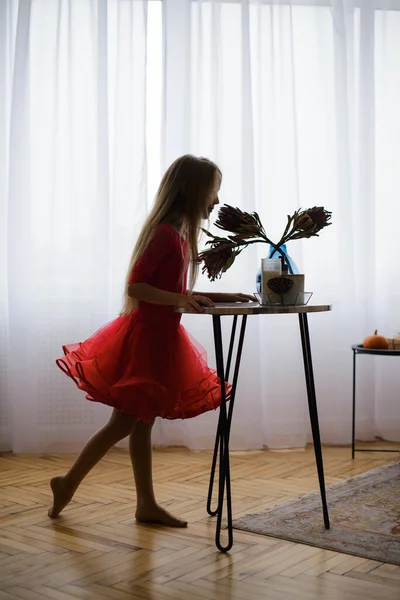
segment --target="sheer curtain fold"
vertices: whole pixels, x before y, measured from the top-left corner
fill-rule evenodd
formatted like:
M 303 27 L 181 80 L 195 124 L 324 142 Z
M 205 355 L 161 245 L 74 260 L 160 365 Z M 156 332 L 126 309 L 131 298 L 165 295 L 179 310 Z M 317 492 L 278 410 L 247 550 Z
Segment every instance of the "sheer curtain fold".
M 0 324 L 1 338 L 1 448 L 26 452 L 77 449 L 110 412 L 107 408 L 88 403 L 55 366 L 54 361 L 60 354 L 62 344 L 82 340 L 118 313 L 122 298 L 123 282 L 133 242 L 147 211 L 146 102 L 147 1 L 119 2 L 112 0 L 33 0 L 26 2 L 8 0 L 2 3 L 1 21 L 6 100 L 1 114 L 2 148 L 6 155 L 4 179 L 1 191 L 1 211 L 6 217 L 5 233 L 7 241 L 0 261 L 2 298 Z
M 393 67 L 400 65 L 398 17 L 400 5 L 342 0 L 330 2 L 296 1 L 250 1 L 190 0 L 191 27 L 180 46 L 192 69 L 192 93 L 184 97 L 197 109 L 190 114 L 180 111 L 177 127 L 190 137 L 179 145 L 179 153 L 190 151 L 211 155 L 220 163 L 224 176 L 221 200 L 249 211 L 257 210 L 273 239 L 277 239 L 285 226 L 286 215 L 301 207 L 322 205 L 333 211 L 333 225 L 317 239 L 291 243 L 289 250 L 306 275 L 307 289 L 314 292 L 313 301 L 333 303 L 333 314 L 310 316 L 310 323 L 323 441 L 340 444 L 349 443 L 351 416 L 351 347 L 376 328 L 390 336 L 399 329 L 399 311 L 394 309 L 396 287 L 388 285 L 389 273 L 398 278 L 399 269 L 392 251 L 400 243 L 384 233 L 382 206 L 391 207 L 386 214 L 397 215 L 400 209 L 381 192 L 399 188 L 396 170 L 388 168 L 395 135 L 387 132 L 397 124 L 397 115 L 381 110 L 390 96 L 399 98 L 400 90 Z M 295 317 L 250 319 L 231 441 L 236 448 L 300 446 L 310 440 L 300 345 Z M 400 439 L 400 418 L 394 361 L 367 360 L 359 366 L 358 399 L 358 434 L 366 440 L 378 435 L 391 439 Z M 218 284 L 220 288 L 254 290 L 257 265 L 267 250 L 260 247 L 247 250 Z M 162 424 L 162 443 L 182 442 L 192 446 L 212 445 L 209 415 L 191 424 Z M 186 324 L 212 354 L 212 342 L 200 318 L 187 318 Z M 166 43 L 176 35 L 172 16 L 165 31 Z M 178 80 L 180 70 L 171 63 L 165 76 Z M 173 11 L 177 3 L 164 0 L 165 9 Z M 208 289 L 212 287 L 204 278 L 198 287 Z M 393 84 L 389 83 L 388 72 L 393 74 Z M 385 148 L 383 136 L 391 140 Z M 385 67 L 391 51 L 390 68 Z
M 158 0 L 5 0 L 0 3 L 0 447 L 18 452 L 76 450 L 110 412 L 106 407 L 89 403 L 53 365 L 62 344 L 82 340 L 118 313 L 126 268 L 133 243 L 150 205 L 162 170 L 180 154 L 190 152 L 214 158 L 224 172 L 221 201 L 259 213 L 272 240 L 281 236 L 288 215 L 300 207 L 323 205 L 333 212 L 333 225 L 311 240 L 291 242 L 288 250 L 304 274 L 315 303 L 333 303 L 333 313 L 309 316 L 323 442 L 341 444 L 349 442 L 351 414 L 351 346 L 376 329 L 388 336 L 400 331 L 398 237 L 400 177 L 395 157 L 400 155 L 400 3 L 395 0 L 268 1 L 174 0 Z M 281 317 L 249 318 L 232 433 L 233 448 L 299 447 L 311 441 L 297 318 Z M 366 358 L 359 366 L 357 430 L 361 438 L 400 439 L 396 358 L 384 361 Z M 210 413 L 186 422 L 156 422 L 154 443 L 212 449 L 218 413 Z M 254 246 L 245 251 L 216 285 L 201 276 L 197 288 L 253 292 L 258 265 L 268 248 Z M 185 325 L 207 350 L 210 363 L 214 364 L 211 322 L 198 315 L 184 318 Z

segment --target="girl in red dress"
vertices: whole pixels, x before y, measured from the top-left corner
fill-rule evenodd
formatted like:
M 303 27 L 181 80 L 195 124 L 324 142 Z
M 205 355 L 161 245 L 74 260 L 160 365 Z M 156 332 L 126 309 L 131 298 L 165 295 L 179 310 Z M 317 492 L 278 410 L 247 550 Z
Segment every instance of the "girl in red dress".
M 198 268 L 197 243 L 201 221 L 207 219 L 217 203 L 222 174 L 215 164 L 207 159 L 186 155 L 177 159 L 169 168 L 162 179 L 155 202 L 136 243 L 127 274 L 124 305 L 120 316 L 82 343 L 63 346 L 65 356 L 55 362 L 86 394 L 86 398 L 114 407 L 109 422 L 89 440 L 66 475 L 52 479 L 53 505 L 48 514 L 54 519 L 69 502 L 84 477 L 115 444 L 128 436 L 137 496 L 136 521 L 153 522 L 179 527 L 188 525 L 185 521 L 175 517 L 156 503 L 152 481 L 151 432 L 155 417 L 178 419 L 190 418 L 220 406 L 220 383 L 215 371 L 207 366 L 204 350 L 189 336 L 180 323 L 181 316 L 175 307 L 191 309 L 201 312 L 203 306 L 212 306 L 214 302 L 243 302 L 253 298 L 242 294 L 201 294 L 186 289 L 187 272 L 190 265 L 190 290 L 195 282 Z

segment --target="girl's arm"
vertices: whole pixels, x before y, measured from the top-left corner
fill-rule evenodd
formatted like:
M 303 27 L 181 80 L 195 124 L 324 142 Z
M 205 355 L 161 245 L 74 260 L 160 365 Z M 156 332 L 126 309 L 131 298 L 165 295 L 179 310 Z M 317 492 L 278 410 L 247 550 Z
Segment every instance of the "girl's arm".
M 255 301 L 255 296 L 246 294 L 238 293 L 229 293 L 207 292 L 203 293 L 199 292 L 193 292 L 194 295 L 199 295 L 208 299 L 215 303 L 223 302 L 224 303 L 244 302 Z
M 199 312 L 202 312 L 202 306 L 214 306 L 212 300 L 199 294 L 192 294 L 188 295 L 165 291 L 146 283 L 132 283 L 128 285 L 128 295 L 140 301 L 153 304 L 168 306 L 172 306 L 181 308 L 194 309 Z

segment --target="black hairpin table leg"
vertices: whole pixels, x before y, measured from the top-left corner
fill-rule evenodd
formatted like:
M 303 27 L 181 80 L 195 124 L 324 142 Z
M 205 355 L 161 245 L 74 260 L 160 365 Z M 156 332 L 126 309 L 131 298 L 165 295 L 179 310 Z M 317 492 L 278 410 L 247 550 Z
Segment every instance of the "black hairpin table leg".
M 323 463 L 319 426 L 315 388 L 310 345 L 307 313 L 299 313 L 299 322 L 305 373 L 309 410 L 313 439 L 320 489 L 323 511 L 324 524 L 326 529 L 330 529 L 330 525 L 326 498 Z
M 227 552 L 232 548 L 233 542 L 232 508 L 231 497 L 229 451 L 229 444 L 230 430 L 239 371 L 247 319 L 247 315 L 243 315 L 234 370 L 229 406 L 229 411 L 227 412 L 225 383 L 228 377 L 234 345 L 237 321 L 237 317 L 234 318 L 229 349 L 228 363 L 226 373 L 224 366 L 221 324 L 221 317 L 213 314 L 213 324 L 217 371 L 221 384 L 221 404 L 212 464 L 207 505 L 207 511 L 212 516 L 217 515 L 216 538 L 216 547 L 223 552 Z M 226 546 L 221 545 L 221 536 L 222 518 L 225 492 L 226 494 L 228 542 Z M 215 510 L 211 510 L 212 495 L 218 454 L 219 460 L 218 502 Z
M 212 462 L 211 471 L 208 494 L 207 503 L 207 511 L 210 516 L 216 516 L 218 512 L 218 504 L 216 509 L 212 509 L 212 496 L 214 479 L 217 460 L 219 450 L 220 438 L 221 440 L 220 431 L 220 426 L 218 421 L 218 426 L 216 435 Z M 238 317 L 236 314 L 233 319 L 229 348 L 228 354 L 227 365 L 225 372 L 225 381 L 228 381 L 235 339 L 237 324 Z M 222 345 L 222 339 L 221 342 Z

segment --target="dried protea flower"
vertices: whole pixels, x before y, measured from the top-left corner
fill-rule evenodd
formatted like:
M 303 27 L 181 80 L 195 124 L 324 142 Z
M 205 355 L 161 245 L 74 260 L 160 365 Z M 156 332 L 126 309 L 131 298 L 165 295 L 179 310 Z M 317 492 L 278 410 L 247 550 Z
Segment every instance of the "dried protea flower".
M 310 236 L 315 235 L 325 227 L 331 225 L 329 222 L 331 218 L 331 212 L 327 211 L 322 207 L 316 207 L 305 210 L 297 214 L 294 223 L 294 229 L 305 232 Z
M 199 262 L 203 263 L 202 271 L 203 273 L 207 272 L 208 278 L 212 281 L 222 276 L 222 273 L 226 272 L 232 265 L 238 253 L 237 248 L 235 243 L 220 237 L 218 244 L 217 242 L 212 242 L 213 246 L 199 254 Z
M 315 234 L 317 230 L 317 226 L 307 212 L 302 212 L 294 219 L 293 224 L 293 232 L 301 232 L 301 236 L 299 233 L 298 237 L 310 237 Z
M 322 207 L 314 207 L 306 211 L 308 215 L 313 221 L 318 228 L 320 230 L 327 226 L 331 225 L 330 221 L 332 213 L 328 211 Z
M 238 208 L 235 208 L 225 204 L 219 211 L 217 220 L 215 224 L 219 229 L 237 234 L 247 238 L 262 237 L 264 233 L 263 228 L 257 213 L 250 214 L 242 211 Z

